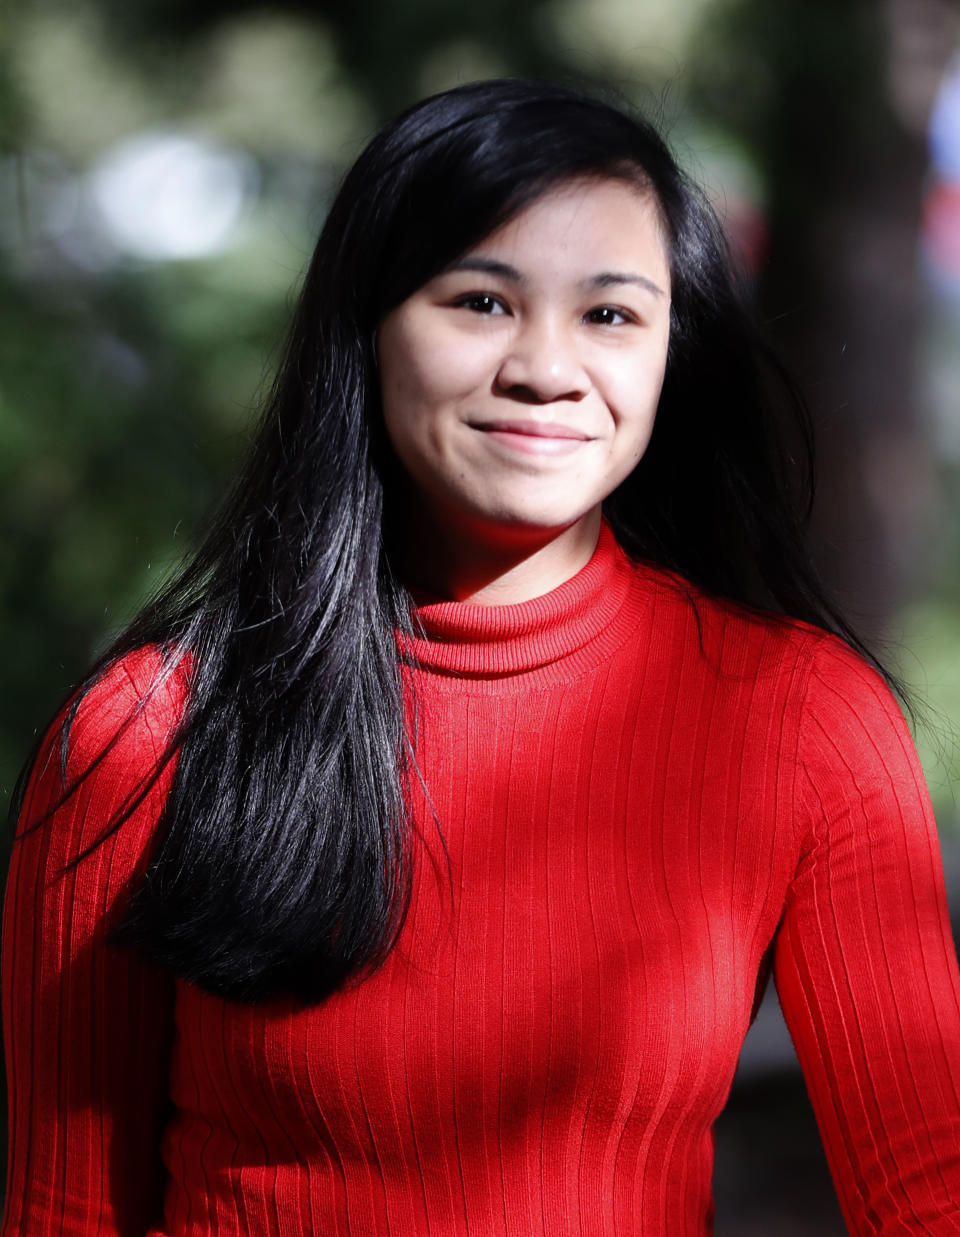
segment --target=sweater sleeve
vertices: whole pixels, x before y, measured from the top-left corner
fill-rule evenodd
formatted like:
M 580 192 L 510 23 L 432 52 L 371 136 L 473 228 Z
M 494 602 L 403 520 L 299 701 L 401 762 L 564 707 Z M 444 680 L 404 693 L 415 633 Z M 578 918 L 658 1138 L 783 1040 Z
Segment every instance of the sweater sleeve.
M 774 974 L 781 1005 L 801 1063 L 846 1222 L 852 1234 L 960 1234 L 960 978 L 950 929 L 936 828 L 916 753 L 899 708 L 881 679 L 852 652 L 830 638 L 814 654 L 799 753 L 795 806 L 803 847 L 775 942 Z
M 170 765 L 129 819 L 76 864 L 67 866 L 101 837 L 134 788 L 155 768 L 183 703 L 183 676 L 168 680 L 138 713 L 131 714 L 156 669 L 158 657 L 147 652 L 132 655 L 111 669 L 84 697 L 70 730 L 67 781 L 89 765 L 113 738 L 115 742 L 70 797 L 49 816 L 63 792 L 59 724 L 44 739 L 27 788 L 6 888 L 3 927 L 3 1016 L 9 1100 L 8 1183 L 2 1237 L 88 1234 L 141 1236 L 161 1212 L 162 1175 L 159 1142 L 167 1094 L 173 999 L 173 979 L 131 952 L 108 945 L 106 939 L 123 907 L 129 884 L 142 869 L 173 771 Z

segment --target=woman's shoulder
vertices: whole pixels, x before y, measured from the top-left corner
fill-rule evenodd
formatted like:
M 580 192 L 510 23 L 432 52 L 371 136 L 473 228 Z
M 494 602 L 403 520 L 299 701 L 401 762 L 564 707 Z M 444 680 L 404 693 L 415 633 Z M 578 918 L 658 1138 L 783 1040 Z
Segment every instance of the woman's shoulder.
M 831 650 L 843 660 L 848 655 L 865 666 L 866 661 L 838 636 L 805 620 L 753 606 L 709 591 L 677 572 L 657 563 L 644 560 L 631 560 L 638 589 L 652 599 L 655 618 L 671 627 L 694 631 L 704 652 L 728 656 L 745 646 L 769 646 L 771 651 L 807 659 Z
M 103 761 L 136 777 L 150 763 L 161 759 L 184 715 L 189 691 L 190 662 L 187 655 L 154 644 L 136 648 L 107 663 L 90 683 L 77 692 L 60 715 L 54 727 L 64 745 L 67 781 Z
M 169 788 L 175 764 L 178 728 L 185 712 L 189 688 L 188 660 L 158 646 L 136 648 L 107 663 L 91 681 L 82 685 L 58 712 L 31 759 L 19 808 L 16 834 L 22 863 L 28 854 L 45 870 L 59 874 L 112 834 L 124 860 L 116 870 L 132 871 L 150 840 Z M 121 832 L 114 829 L 129 819 Z
M 713 595 L 676 573 L 653 563 L 634 563 L 638 585 L 652 601 L 651 628 L 668 657 L 675 657 L 681 648 L 688 666 L 719 680 L 736 680 L 747 677 L 758 683 L 771 679 L 792 681 L 792 697 L 818 713 L 828 713 L 843 702 L 852 707 L 899 716 L 900 709 L 884 677 L 864 655 L 838 635 L 805 620 L 752 607 L 730 599 Z
M 710 697 L 715 717 L 753 719 L 770 742 L 776 741 L 795 769 L 802 770 L 796 789 L 819 821 L 824 804 L 837 804 L 866 793 L 925 803 L 923 775 L 903 708 L 885 676 L 864 655 L 838 635 L 803 620 L 756 610 L 707 594 L 670 573 L 657 569 L 655 586 L 665 614 L 671 614 L 681 634 L 673 636 L 673 663 L 677 649 L 683 650 L 682 667 L 674 671 L 700 698 Z M 654 628 L 662 645 L 670 622 L 656 622 Z

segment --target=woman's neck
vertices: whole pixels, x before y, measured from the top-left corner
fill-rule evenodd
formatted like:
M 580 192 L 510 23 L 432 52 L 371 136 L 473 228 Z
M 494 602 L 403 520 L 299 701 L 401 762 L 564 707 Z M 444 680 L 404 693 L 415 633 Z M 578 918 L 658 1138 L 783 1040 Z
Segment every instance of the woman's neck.
M 487 533 L 445 523 L 422 512 L 407 523 L 398 569 L 418 601 L 446 600 L 483 605 L 503 605 L 524 602 L 552 591 L 581 571 L 595 552 L 602 514 L 598 508 L 562 530 L 497 529 Z

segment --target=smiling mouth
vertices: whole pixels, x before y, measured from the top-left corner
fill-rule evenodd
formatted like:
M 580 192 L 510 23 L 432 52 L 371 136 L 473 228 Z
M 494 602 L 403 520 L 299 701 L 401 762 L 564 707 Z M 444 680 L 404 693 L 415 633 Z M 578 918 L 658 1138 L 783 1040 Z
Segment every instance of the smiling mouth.
M 494 422 L 484 423 L 471 423 L 472 428 L 488 433 L 501 433 L 536 438 L 588 441 L 590 436 L 581 430 L 559 423 L 518 420 L 499 420 Z
M 505 420 L 486 423 L 471 423 L 471 427 L 504 447 L 530 455 L 565 455 L 573 453 L 590 441 L 590 436 L 583 431 L 560 423 Z

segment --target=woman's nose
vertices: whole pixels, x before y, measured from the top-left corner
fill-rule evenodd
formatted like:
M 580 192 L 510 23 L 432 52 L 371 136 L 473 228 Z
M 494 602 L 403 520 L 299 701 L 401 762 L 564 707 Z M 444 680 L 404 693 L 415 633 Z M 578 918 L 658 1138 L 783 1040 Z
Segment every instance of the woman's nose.
M 512 337 L 497 374 L 497 387 L 503 393 L 530 403 L 539 403 L 582 399 L 589 389 L 589 379 L 578 355 L 575 341 L 554 322 L 540 321 L 527 324 Z

